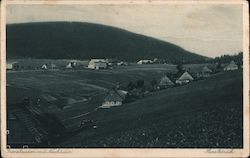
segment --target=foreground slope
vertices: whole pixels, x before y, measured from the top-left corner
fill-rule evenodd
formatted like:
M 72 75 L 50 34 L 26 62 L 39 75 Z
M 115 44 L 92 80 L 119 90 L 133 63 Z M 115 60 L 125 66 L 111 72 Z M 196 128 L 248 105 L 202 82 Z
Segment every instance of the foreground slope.
M 123 60 L 136 61 L 143 58 L 148 59 L 161 58 L 166 59 L 170 62 L 184 61 L 188 62 L 195 61 L 202 61 L 207 58 L 202 56 L 189 52 L 176 45 L 149 37 L 137 34 L 121 29 L 103 25 L 89 23 L 69 22 L 46 22 L 42 23 L 35 23 L 13 24 L 7 25 L 7 58 L 32 58 L 55 59 L 73 59 L 108 58 L 116 58 L 118 57 Z
M 78 147 L 84 146 L 93 147 L 208 147 L 242 147 L 242 71 L 235 71 L 233 72 L 223 72 L 205 80 L 195 82 L 188 85 L 160 91 L 149 97 L 135 102 L 118 107 L 105 110 L 101 109 L 87 117 L 97 120 L 98 129 L 92 129 L 83 131 L 63 144 L 61 146 Z

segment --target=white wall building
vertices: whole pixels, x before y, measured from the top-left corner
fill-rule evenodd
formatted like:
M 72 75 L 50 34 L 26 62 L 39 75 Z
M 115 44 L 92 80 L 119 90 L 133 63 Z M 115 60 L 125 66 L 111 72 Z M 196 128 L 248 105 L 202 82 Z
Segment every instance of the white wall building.
M 45 64 L 41 66 L 41 69 L 47 70 L 48 68 L 49 67 Z
M 123 102 L 126 98 L 128 92 L 126 91 L 120 90 L 116 90 L 112 89 L 105 98 L 103 103 L 102 104 L 101 108 L 109 108 L 113 106 L 119 106 L 123 104 Z
M 152 64 L 154 62 L 151 60 L 141 60 L 136 63 L 138 64 Z
M 13 68 L 13 66 L 14 62 L 6 62 L 6 69 L 8 70 L 12 70 Z
M 105 59 L 91 59 L 88 65 L 88 68 L 93 69 L 106 69 L 107 67 L 107 63 Z
M 235 65 L 237 64 L 233 61 L 231 61 L 229 65 L 227 65 L 224 69 L 224 71 L 228 71 L 237 70 L 238 69 L 238 65 Z

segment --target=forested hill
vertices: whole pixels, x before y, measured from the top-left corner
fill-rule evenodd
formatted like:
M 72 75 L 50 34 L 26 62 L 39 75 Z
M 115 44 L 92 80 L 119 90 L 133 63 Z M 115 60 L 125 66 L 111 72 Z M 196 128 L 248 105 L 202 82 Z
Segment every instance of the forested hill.
M 150 37 L 133 33 L 125 30 L 109 26 L 90 23 L 70 22 L 45 22 L 41 23 L 34 23 L 12 24 L 7 25 L 7 58 L 25 58 L 68 59 L 79 59 L 102 58 L 118 58 L 122 60 L 132 61 L 136 61 L 140 59 L 152 59 L 157 58 L 166 59 L 170 62 L 178 62 L 183 61 L 187 62 L 202 61 L 207 58 L 190 52 L 189 52 L 176 45 Z

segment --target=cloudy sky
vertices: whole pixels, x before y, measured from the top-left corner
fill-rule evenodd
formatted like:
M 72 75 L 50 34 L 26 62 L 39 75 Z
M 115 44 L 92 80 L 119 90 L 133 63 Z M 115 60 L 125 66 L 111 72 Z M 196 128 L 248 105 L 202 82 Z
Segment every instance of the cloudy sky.
M 152 5 L 146 4 L 122 5 L 50 5 L 12 5 L 7 5 L 7 23 L 21 23 L 32 22 L 55 21 L 72 21 L 98 23 L 117 27 L 125 29 L 129 31 L 153 37 L 176 44 L 187 50 L 206 56 L 213 57 L 225 54 L 234 54 L 242 50 L 242 5 L 227 5 L 189 4 L 182 5 L 166 4 L 156 4 Z

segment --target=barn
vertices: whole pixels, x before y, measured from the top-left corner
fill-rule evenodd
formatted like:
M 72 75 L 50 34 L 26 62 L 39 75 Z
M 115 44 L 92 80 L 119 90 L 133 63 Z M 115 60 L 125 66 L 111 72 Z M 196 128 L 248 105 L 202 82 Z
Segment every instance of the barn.
M 167 88 L 175 86 L 174 85 L 174 83 L 167 77 L 169 76 L 164 75 L 161 79 L 159 83 L 157 88 L 159 89 L 163 89 Z
M 203 67 L 202 71 L 201 69 L 200 77 L 209 77 L 211 75 L 212 71 L 211 69 L 206 66 L 204 67 Z
M 91 59 L 88 65 L 88 68 L 93 69 L 106 69 L 107 67 L 107 63 L 105 59 Z
M 118 106 L 122 105 L 122 104 L 125 100 L 128 93 L 127 92 L 127 91 L 113 89 L 109 91 L 107 95 L 104 99 L 104 102 L 103 102 L 101 107 L 104 108 L 108 108 L 114 106 Z
M 237 70 L 238 69 L 238 65 L 235 65 L 237 64 L 233 61 L 231 61 L 230 64 L 227 65 L 224 69 L 224 71 L 228 71 Z
M 185 84 L 192 82 L 194 79 L 191 75 L 191 74 L 186 71 L 186 73 L 185 71 L 177 81 L 176 79 L 176 84 L 182 85 Z

